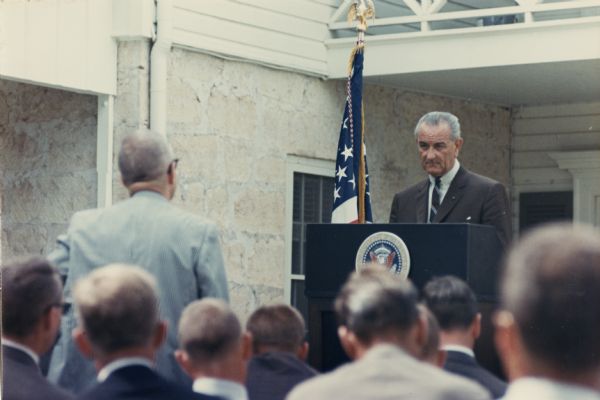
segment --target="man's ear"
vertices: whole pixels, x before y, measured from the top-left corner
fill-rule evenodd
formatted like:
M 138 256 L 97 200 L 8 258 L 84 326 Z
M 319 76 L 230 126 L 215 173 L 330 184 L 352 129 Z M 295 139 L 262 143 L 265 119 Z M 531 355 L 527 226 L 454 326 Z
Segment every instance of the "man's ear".
M 308 357 L 309 349 L 309 344 L 307 341 L 303 341 L 302 345 L 300 346 L 296 352 L 297 357 L 301 360 L 304 361 L 306 361 Z
M 423 348 L 426 344 L 428 339 L 428 326 L 427 317 L 424 312 L 419 312 L 417 320 L 413 329 L 414 338 L 414 342 L 417 348 L 414 349 L 416 355 L 420 354 Z
M 155 329 L 151 344 L 154 349 L 159 349 L 162 345 L 166 339 L 167 335 L 168 326 L 166 322 L 167 321 L 159 321 L 155 327 Z
M 358 354 L 357 339 L 355 335 L 350 331 L 349 331 L 347 327 L 342 325 L 338 327 L 338 336 L 343 349 L 350 359 L 355 360 Z
M 252 344 L 253 340 L 252 335 L 251 333 L 247 331 L 242 334 L 241 341 L 241 355 L 243 360 L 248 360 L 252 357 L 253 353 Z
M 437 350 L 436 359 L 436 365 L 441 368 L 443 368 L 447 358 L 447 351 L 445 350 L 439 349 Z
M 174 353 L 175 358 L 177 362 L 182 369 L 188 376 L 193 377 L 194 373 L 193 372 L 194 370 L 193 365 L 190 358 L 188 353 L 184 350 L 180 349 L 177 349 Z
M 464 139 L 461 137 L 455 141 L 456 151 L 456 156 L 458 156 L 464 142 Z
M 78 349 L 83 356 L 89 359 L 93 359 L 94 357 L 93 349 L 91 343 L 88 338 L 86 332 L 80 327 L 76 327 L 72 332 L 72 336 L 75 343 Z
M 477 313 L 470 327 L 471 332 L 471 336 L 472 336 L 474 340 L 476 340 L 480 337 L 481 331 L 481 323 L 482 317 L 481 313 Z
M 502 363 L 504 370 L 510 381 L 514 380 L 525 375 L 527 370 L 525 349 L 522 344 L 520 333 L 519 329 L 511 313 L 504 311 L 500 311 L 494 316 L 495 330 L 495 334 L 494 338 L 497 351 Z

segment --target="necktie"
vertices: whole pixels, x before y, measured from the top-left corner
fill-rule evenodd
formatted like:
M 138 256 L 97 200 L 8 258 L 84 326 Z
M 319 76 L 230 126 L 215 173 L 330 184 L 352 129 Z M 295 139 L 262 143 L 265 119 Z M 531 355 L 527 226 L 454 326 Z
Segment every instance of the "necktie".
M 432 223 L 436 215 L 440 205 L 440 195 L 441 177 L 436 177 L 435 180 L 435 184 L 432 192 L 431 203 L 431 208 L 429 218 L 429 222 Z

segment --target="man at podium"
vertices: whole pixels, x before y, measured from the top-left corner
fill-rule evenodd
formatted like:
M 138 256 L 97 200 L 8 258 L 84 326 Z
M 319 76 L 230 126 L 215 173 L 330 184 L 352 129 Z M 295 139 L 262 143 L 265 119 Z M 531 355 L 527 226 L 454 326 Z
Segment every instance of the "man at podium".
M 472 223 L 494 226 L 503 245 L 507 244 L 511 237 L 511 221 L 509 201 L 506 190 L 502 184 L 496 181 L 469 171 L 461 166 L 457 158 L 463 142 L 458 118 L 451 113 L 434 111 L 426 114 L 419 120 L 414 131 L 422 167 L 429 174 L 426 179 L 403 190 L 395 195 L 392 203 L 389 223 Z

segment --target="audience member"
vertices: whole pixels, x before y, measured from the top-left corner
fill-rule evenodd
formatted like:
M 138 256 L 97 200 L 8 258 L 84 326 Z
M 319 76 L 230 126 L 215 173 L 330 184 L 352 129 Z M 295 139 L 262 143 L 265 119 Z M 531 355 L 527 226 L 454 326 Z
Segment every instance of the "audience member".
M 489 391 L 493 398 L 499 398 L 503 396 L 506 390 L 506 383 L 478 364 L 473 350 L 475 343 L 481 332 L 481 315 L 478 311 L 477 301 L 475 295 L 467 283 L 457 277 L 451 276 L 444 276 L 433 279 L 425 285 L 423 292 L 425 302 L 440 324 L 441 332 L 441 346 L 447 353 L 447 358 L 443 368 L 448 371 L 476 381 Z
M 50 384 L 41 373 L 39 366 L 39 359 L 54 343 L 59 329 L 62 310 L 62 285 L 58 271 L 45 260 L 35 258 L 24 262 L 8 265 L 2 268 L 2 396 L 6 400 L 61 400 L 74 398 L 71 394 Z
M 177 360 L 185 372 L 194 380 L 192 389 L 196 392 L 216 396 L 228 400 L 247 400 L 248 396 L 244 384 L 246 377 L 246 366 L 250 353 L 250 337 L 243 333 L 239 322 L 236 316 L 226 303 L 217 299 L 204 299 L 193 302 L 186 307 L 180 319 L 179 330 L 180 349 L 175 352 Z
M 554 224 L 536 229 L 526 236 L 510 252 L 503 276 L 501 290 L 503 309 L 497 316 L 496 342 L 502 361 L 511 381 L 505 396 L 505 400 L 534 399 L 567 399 L 571 400 L 600 399 L 600 306 L 600 234 L 597 229 L 580 225 Z
M 207 224 L 196 215 L 181 210 L 169 203 L 175 192 L 177 159 L 173 158 L 171 147 L 162 135 L 147 131 L 130 134 L 123 139 L 118 160 L 122 181 L 128 190 L 131 197 L 110 207 L 79 212 L 73 216 L 66 236 L 59 238 L 59 246 L 49 257 L 66 273 L 65 298 L 70 301 L 70 293 L 75 282 L 100 266 L 112 263 L 128 263 L 140 266 L 155 276 L 159 284 L 159 294 L 161 305 L 161 318 L 165 319 L 172 328 L 177 326 L 179 316 L 186 305 L 199 298 L 212 297 L 229 298 L 217 230 L 212 224 Z M 72 341 L 70 332 L 75 324 L 75 315 L 71 309 L 65 316 L 62 326 L 62 335 L 53 352 L 48 377 L 53 381 L 76 392 L 80 392 L 94 382 L 95 371 L 93 365 L 85 360 L 77 351 Z M 175 329 L 168 332 L 166 343 L 157 353 L 157 369 L 166 377 L 188 385 L 192 384 L 176 363 L 172 353 L 178 347 Z
M 340 324 L 338 332 L 342 346 L 353 362 L 342 366 L 332 372 L 318 376 L 296 386 L 288 396 L 288 400 L 342 398 L 346 400 L 363 399 L 418 399 L 422 400 L 437 399 L 452 400 L 489 399 L 489 394 L 479 385 L 416 359 L 421 353 L 426 335 L 426 323 L 418 308 L 418 293 L 411 283 L 373 266 L 357 274 L 353 274 L 344 285 L 335 301 L 335 310 Z
M 445 350 L 440 349 L 440 328 L 437 319 L 429 309 L 424 304 L 419 304 L 420 312 L 425 314 L 427 325 L 427 333 L 426 340 L 423 346 L 419 359 L 429 363 L 440 368 L 442 368 L 446 360 L 447 355 Z
M 293 307 L 283 304 L 263 306 L 254 311 L 246 323 L 246 331 L 251 334 L 253 355 L 248 364 L 248 372 L 246 382 L 250 400 L 283 400 L 289 391 L 300 382 L 317 375 L 317 371 L 312 368 L 305 363 L 308 353 L 309 346 L 305 339 L 305 324 L 302 315 Z
M 94 270 L 75 285 L 74 297 L 79 323 L 73 334 L 74 339 L 82 353 L 93 360 L 98 371 L 98 384 L 80 395 L 81 400 L 158 399 L 208 399 L 194 393 L 186 387 L 170 382 L 154 371 L 153 364 L 157 350 L 162 344 L 166 336 L 167 324 L 159 319 L 159 304 L 155 280 L 152 275 L 140 268 L 123 264 L 113 264 Z

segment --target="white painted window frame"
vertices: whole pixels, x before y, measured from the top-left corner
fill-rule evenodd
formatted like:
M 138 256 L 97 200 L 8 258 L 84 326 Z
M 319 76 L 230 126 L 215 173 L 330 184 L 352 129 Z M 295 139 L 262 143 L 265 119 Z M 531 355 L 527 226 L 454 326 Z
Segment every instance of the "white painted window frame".
M 335 169 L 335 160 L 318 159 L 293 155 L 288 155 L 286 159 L 286 183 L 285 214 L 285 271 L 284 294 L 286 303 L 291 305 L 291 286 L 293 280 L 304 280 L 306 276 L 298 274 L 292 274 L 292 248 L 293 226 L 293 205 L 294 173 L 300 173 L 316 175 L 326 177 L 334 177 Z

